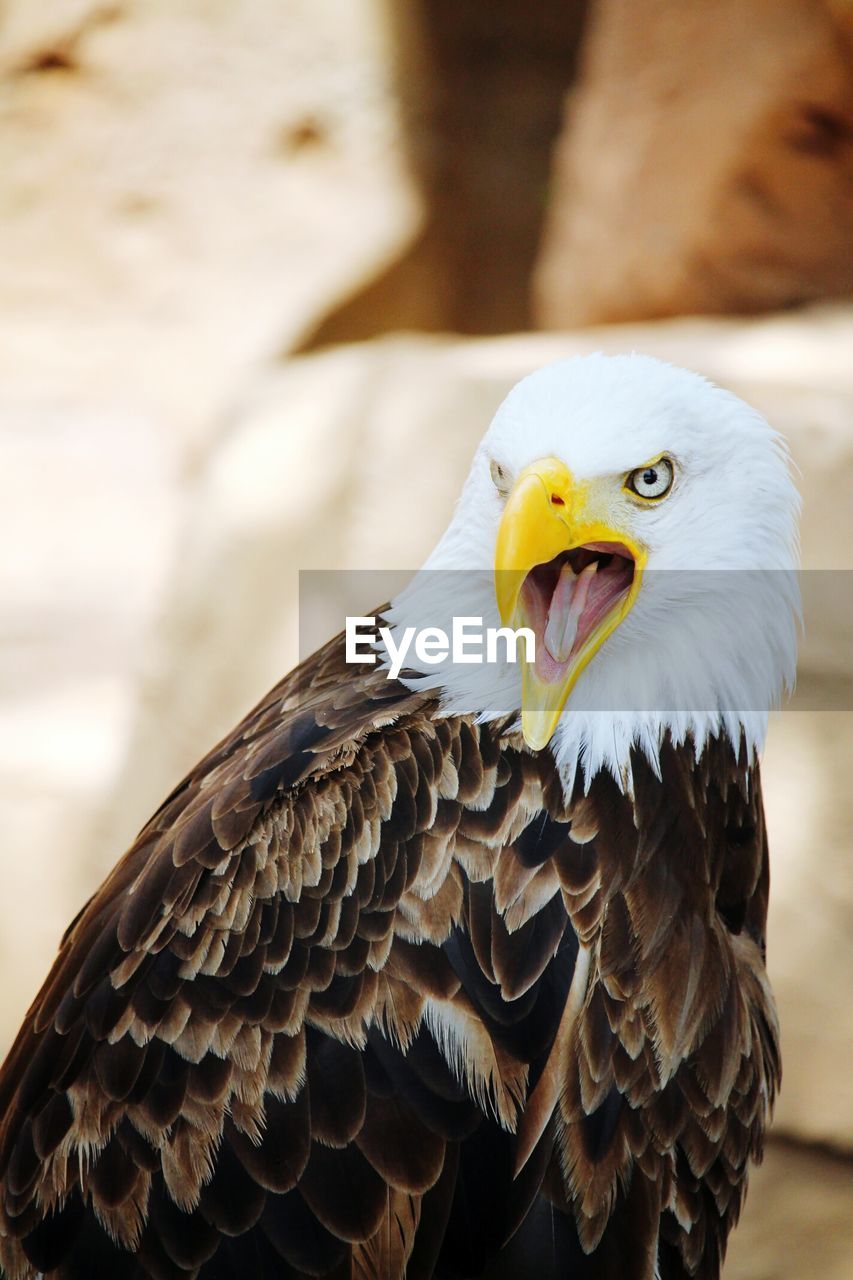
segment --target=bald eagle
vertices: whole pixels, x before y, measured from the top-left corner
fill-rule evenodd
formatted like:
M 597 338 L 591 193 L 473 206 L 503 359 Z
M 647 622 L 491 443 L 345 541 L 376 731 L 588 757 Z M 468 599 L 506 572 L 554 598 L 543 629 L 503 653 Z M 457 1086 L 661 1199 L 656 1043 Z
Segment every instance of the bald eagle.
M 727 1237 L 743 1202 L 749 1162 L 758 1159 L 780 1073 L 777 1021 L 765 968 L 768 861 L 758 763 L 770 708 L 794 678 L 798 601 L 795 577 L 798 503 L 783 442 L 755 411 L 698 376 L 637 355 L 562 360 L 524 379 L 505 400 L 479 447 L 450 525 L 424 569 L 377 617 L 391 635 L 469 614 L 529 632 L 523 663 L 436 662 L 413 651 L 395 679 L 376 639 L 375 661 L 352 666 L 339 635 L 292 672 L 175 788 L 70 927 L 0 1074 L 0 1262 L 7 1280 L 294 1280 L 298 1278 L 652 1280 L 719 1277 Z

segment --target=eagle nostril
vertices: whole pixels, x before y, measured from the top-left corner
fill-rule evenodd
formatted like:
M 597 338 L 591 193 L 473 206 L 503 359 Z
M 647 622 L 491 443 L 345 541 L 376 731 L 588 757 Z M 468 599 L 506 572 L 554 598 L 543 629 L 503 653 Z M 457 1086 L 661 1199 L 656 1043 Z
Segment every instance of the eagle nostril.
M 550 499 L 552 505 L 559 506 L 565 506 L 565 502 L 563 498 L 559 495 L 553 492 Z

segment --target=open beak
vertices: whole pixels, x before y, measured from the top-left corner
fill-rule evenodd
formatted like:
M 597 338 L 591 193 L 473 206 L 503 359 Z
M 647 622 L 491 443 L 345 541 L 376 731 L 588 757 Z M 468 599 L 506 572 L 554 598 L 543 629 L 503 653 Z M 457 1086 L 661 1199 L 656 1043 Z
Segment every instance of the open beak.
M 562 461 L 547 457 L 522 470 L 507 500 L 498 533 L 495 562 L 496 597 L 502 624 L 513 628 L 528 627 L 535 635 L 535 656 L 522 667 L 522 731 L 527 745 L 538 750 L 549 743 L 568 698 L 584 668 L 632 608 L 639 590 L 646 553 L 631 537 L 595 516 L 594 482 L 576 482 Z

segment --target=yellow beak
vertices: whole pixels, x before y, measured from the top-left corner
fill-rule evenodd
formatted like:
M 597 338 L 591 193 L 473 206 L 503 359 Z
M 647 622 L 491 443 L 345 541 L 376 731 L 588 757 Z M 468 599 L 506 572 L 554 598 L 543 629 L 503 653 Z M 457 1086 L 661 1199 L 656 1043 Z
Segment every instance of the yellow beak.
M 596 513 L 604 504 L 593 481 L 577 483 L 564 463 L 555 458 L 543 458 L 522 471 L 509 495 L 498 531 L 495 558 L 495 585 L 497 604 L 503 625 L 516 629 L 525 626 L 537 631 L 523 588 L 530 571 L 553 560 L 565 552 L 592 544 L 620 546 L 634 558 L 634 569 L 630 585 L 591 629 L 564 664 L 550 663 L 548 675 L 529 653 L 522 669 L 522 730 L 525 741 L 532 749 L 541 749 L 550 741 L 572 689 L 596 652 L 629 612 L 637 597 L 646 553 L 632 538 Z M 544 643 L 544 635 L 536 634 L 536 650 Z

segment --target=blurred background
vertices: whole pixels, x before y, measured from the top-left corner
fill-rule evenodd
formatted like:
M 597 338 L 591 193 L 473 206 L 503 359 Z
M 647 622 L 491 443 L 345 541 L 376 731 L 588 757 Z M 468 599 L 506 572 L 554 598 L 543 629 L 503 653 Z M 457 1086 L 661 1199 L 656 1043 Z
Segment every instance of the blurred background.
M 506 389 L 529 369 L 572 351 L 641 349 L 703 372 L 752 401 L 788 435 L 802 477 L 804 562 L 810 569 L 853 569 L 853 230 L 853 5 L 847 0 L 538 0 L 51 0 L 2 0 L 0 27 L 0 1048 L 4 1052 L 48 966 L 63 928 L 178 777 L 297 659 L 297 571 L 322 568 L 412 569 L 442 531 L 474 446 Z M 839 1280 L 853 1275 L 853 877 L 849 849 L 853 818 L 853 679 L 840 573 L 837 606 L 814 612 L 803 649 L 800 703 L 774 718 L 763 772 L 774 867 L 769 962 L 782 1013 L 785 1078 L 771 1143 L 729 1252 L 728 1280 Z

